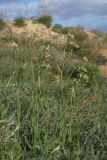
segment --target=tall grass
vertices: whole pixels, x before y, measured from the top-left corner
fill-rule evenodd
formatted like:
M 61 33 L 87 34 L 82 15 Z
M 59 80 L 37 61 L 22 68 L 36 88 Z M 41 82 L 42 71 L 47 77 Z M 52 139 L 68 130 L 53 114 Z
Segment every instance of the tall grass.
M 18 43 L 19 48 L 15 49 L 11 47 L 6 47 L 6 44 L 1 43 L 0 52 L 0 117 L 1 117 L 0 124 L 0 156 L 2 160 L 51 160 L 91 160 L 100 160 L 107 159 L 107 119 L 107 109 L 106 105 L 107 93 L 106 95 L 107 87 L 106 79 L 102 78 L 99 74 L 92 74 L 94 81 L 89 80 L 89 75 L 87 75 L 85 65 L 80 71 L 79 77 L 73 77 L 66 74 L 67 70 L 66 65 L 66 59 L 67 53 L 63 51 L 61 63 L 58 63 L 53 57 L 52 52 L 54 48 L 48 44 L 44 45 L 39 42 L 35 42 L 35 38 L 31 40 L 23 40 L 23 46 L 21 40 Z M 57 67 L 57 72 L 53 72 L 53 64 Z M 87 80 L 91 82 L 87 86 Z M 83 78 L 81 81 L 81 74 Z M 88 80 L 87 78 L 83 76 L 88 76 Z

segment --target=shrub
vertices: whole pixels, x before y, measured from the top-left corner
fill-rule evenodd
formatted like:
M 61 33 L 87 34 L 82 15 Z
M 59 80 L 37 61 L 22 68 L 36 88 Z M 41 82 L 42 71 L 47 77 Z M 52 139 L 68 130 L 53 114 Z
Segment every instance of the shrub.
M 98 55 L 100 48 L 100 46 L 97 40 L 95 39 L 90 39 L 86 33 L 85 32 L 85 31 L 79 28 L 73 28 L 75 29 L 71 29 L 67 36 L 67 42 L 65 47 L 67 52 L 74 52 L 72 53 L 79 57 L 83 58 L 84 56 L 88 58 L 89 61 L 93 62 L 99 64 L 97 65 L 106 64 L 107 62 L 107 58 L 99 54 Z
M 63 27 L 61 24 L 55 24 L 52 29 L 53 31 L 58 33 L 62 33 Z
M 64 27 L 62 30 L 62 34 L 67 35 L 70 31 L 70 27 Z
M 76 28 L 72 28 L 70 31 L 70 33 L 74 35 L 75 37 L 75 41 L 79 43 L 83 42 L 83 41 L 88 39 L 88 35 L 86 34 L 84 30 L 78 27 Z
M 78 50 L 79 47 L 75 40 L 75 39 L 74 35 L 69 32 L 67 36 L 67 42 L 65 48 L 66 48 L 66 52 L 67 50 L 68 52 Z
M 52 16 L 48 15 L 46 16 L 42 16 L 37 19 L 37 22 L 43 24 L 49 28 L 50 26 L 51 28 L 52 20 Z
M 88 36 L 85 32 L 85 31 L 78 27 L 79 28 L 72 28 L 65 31 L 68 32 L 67 40 L 67 44 L 66 47 L 67 51 L 73 50 L 75 54 L 75 51 L 78 52 L 81 50 L 82 46 L 83 46 L 84 49 L 86 47 L 88 43 L 87 44 Z M 80 47 L 77 47 L 78 44 Z M 73 43 L 74 41 L 75 43 L 76 44 Z M 83 52 L 82 53 L 83 55 Z
M 18 27 L 22 27 L 25 26 L 25 18 L 23 17 L 17 17 L 14 21 L 14 25 Z
M 5 23 L 3 19 L 1 17 L 0 20 L 0 30 L 1 30 L 5 27 Z
M 84 34 L 85 33 L 83 29 L 83 28 L 79 26 L 77 27 L 63 27 L 62 30 L 62 34 L 66 35 L 70 32 L 71 33 L 77 37 L 78 39 L 77 35 L 79 35 L 81 36 L 83 34 L 84 37 Z M 86 37 L 88 35 L 86 34 L 85 34 Z M 80 34 L 81 32 L 81 35 Z M 83 32 L 84 32 L 84 33 L 83 33 Z M 76 35 L 75 35 L 75 34 L 76 34 Z
M 79 81 L 80 82 L 82 82 L 80 83 L 84 85 L 87 86 L 95 85 L 97 81 L 96 77 L 100 75 L 100 73 L 97 67 L 93 65 L 87 64 L 89 65 L 83 65 L 79 66 L 80 77 L 78 78 L 80 78 Z
M 55 24 L 53 27 L 53 31 L 64 34 L 65 35 L 66 35 L 70 32 L 71 28 L 72 27 L 64 27 L 60 24 Z

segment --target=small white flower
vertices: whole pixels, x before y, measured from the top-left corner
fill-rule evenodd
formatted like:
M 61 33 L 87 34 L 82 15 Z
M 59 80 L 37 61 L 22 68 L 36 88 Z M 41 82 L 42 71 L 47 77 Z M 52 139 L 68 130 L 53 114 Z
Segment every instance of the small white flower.
M 88 61 L 88 60 L 84 55 L 83 60 Z

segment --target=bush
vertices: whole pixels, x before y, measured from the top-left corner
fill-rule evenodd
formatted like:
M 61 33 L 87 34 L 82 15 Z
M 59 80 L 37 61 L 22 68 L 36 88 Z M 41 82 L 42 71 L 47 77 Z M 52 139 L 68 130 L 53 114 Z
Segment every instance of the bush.
M 52 29 L 53 31 L 58 33 L 62 33 L 63 27 L 61 24 L 55 24 Z
M 14 25 L 18 27 L 24 27 L 25 25 L 25 18 L 23 17 L 17 17 L 14 21 Z
M 83 65 L 79 66 L 80 77 L 79 78 L 81 79 L 79 79 L 82 85 L 83 83 L 84 86 L 88 86 L 95 85 L 97 81 L 97 78 L 96 77 L 100 75 L 100 73 L 97 67 L 93 65 L 89 64 L 84 65 L 82 64 Z
M 53 31 L 58 32 L 56 33 L 61 33 L 65 35 L 66 35 L 70 32 L 71 28 L 72 27 L 64 27 L 60 24 L 55 24 L 53 27 Z
M 67 36 L 67 42 L 65 47 L 67 52 L 74 52 L 72 53 L 79 57 L 83 58 L 84 56 L 88 58 L 88 60 L 95 63 L 99 65 L 102 65 L 107 63 L 107 58 L 99 54 L 100 46 L 97 40 L 95 39 L 89 39 L 88 35 L 85 32 L 85 31 L 79 28 L 73 28 L 75 29 L 71 29 Z
M 75 50 L 77 54 L 78 51 L 79 53 L 81 49 L 87 48 L 88 42 L 87 44 L 88 40 L 88 36 L 83 29 L 82 29 L 78 27 L 79 28 L 73 28 L 69 29 L 65 28 L 68 29 L 63 32 L 67 31 L 65 32 L 67 33 L 68 32 L 67 38 L 67 42 L 66 47 L 67 51 L 73 50 L 75 54 Z M 83 55 L 83 50 L 82 53 Z M 77 46 L 78 44 L 78 48 Z M 80 52 L 79 54 L 81 54 Z
M 63 27 L 61 32 L 62 34 L 67 35 L 69 32 L 71 33 L 74 35 L 78 38 L 77 35 L 78 35 L 78 32 L 80 36 L 83 34 L 84 37 L 84 34 L 85 33 L 83 29 L 84 29 L 78 26 L 78 27 Z M 85 36 L 87 36 L 87 34 L 85 34 Z M 81 32 L 81 35 L 80 35 L 80 32 Z M 84 33 L 83 33 L 84 32 Z
M 51 28 L 52 22 L 52 16 L 48 15 L 49 16 L 42 16 L 37 19 L 37 22 L 43 24 L 49 28 L 50 26 Z
M 3 19 L 1 17 L 0 20 L 0 30 L 1 30 L 5 27 L 5 23 Z
M 70 31 L 71 28 L 69 27 L 64 27 L 62 30 L 62 34 L 67 35 Z
M 66 35 L 70 32 L 71 28 L 72 27 L 64 27 L 60 24 L 55 24 L 53 28 L 53 32 L 54 31 L 58 33 L 61 33 L 65 35 Z
M 84 30 L 78 27 L 76 28 L 72 28 L 70 31 L 70 33 L 74 35 L 75 37 L 75 41 L 79 43 L 79 44 L 85 40 L 89 39 L 88 38 L 88 35 L 86 34 Z

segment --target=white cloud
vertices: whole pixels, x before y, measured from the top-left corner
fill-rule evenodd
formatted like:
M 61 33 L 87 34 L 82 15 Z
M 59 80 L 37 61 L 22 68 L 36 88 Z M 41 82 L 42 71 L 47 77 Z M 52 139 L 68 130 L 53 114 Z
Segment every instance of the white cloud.
M 94 28 L 98 27 L 105 30 L 107 27 L 107 0 L 44 0 L 46 3 L 47 10 L 54 15 L 55 19 L 59 20 L 57 21 L 59 22 L 63 22 L 61 23 L 66 24 L 71 25 L 69 24 L 75 25 L 79 24 L 87 27 Z M 39 0 L 29 0 L 28 3 L 18 3 L 18 0 L 16 4 L 15 3 L 3 3 L 4 1 L 4 0 L 2 0 L 0 2 L 0 10 L 1 10 L 7 13 L 8 17 L 13 17 L 19 14 L 20 15 L 25 15 L 27 16 L 36 15 L 38 11 Z M 8 2 L 8 0 L 5 0 L 6 1 Z
M 107 15 L 107 0 L 46 0 L 47 5 L 48 7 L 51 11 L 53 13 L 58 16 L 62 18 L 68 18 L 68 20 L 71 16 L 73 17 L 89 15 L 90 14 L 102 16 L 100 15 Z
M 33 12 L 37 13 L 38 11 L 38 3 L 39 2 L 35 1 L 36 2 L 32 1 L 25 4 L 26 3 L 16 3 L 18 2 L 14 3 L 16 2 L 6 3 L 2 3 L 0 6 L 0 11 L 4 13 L 8 16 L 9 14 L 9 16 L 17 14 L 21 14 L 19 15 L 23 14 L 21 15 L 27 14 L 31 12 Z
M 59 19 L 62 19 L 64 24 L 66 24 L 71 25 L 69 24 L 75 25 L 79 24 L 86 27 L 91 28 L 98 28 L 103 30 L 107 30 L 107 0 L 46 0 L 47 7 L 53 15 Z

